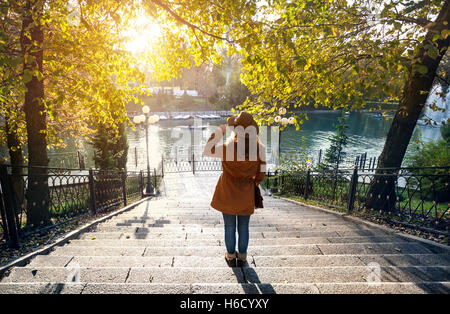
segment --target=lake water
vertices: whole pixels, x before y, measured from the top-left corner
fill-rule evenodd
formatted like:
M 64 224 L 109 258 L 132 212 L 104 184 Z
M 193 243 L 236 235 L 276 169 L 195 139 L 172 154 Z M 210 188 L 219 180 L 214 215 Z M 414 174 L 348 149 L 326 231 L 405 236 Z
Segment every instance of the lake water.
M 178 121 L 163 121 L 155 125 L 150 126 L 149 136 L 150 150 L 150 166 L 153 167 L 159 164 L 162 155 L 175 157 L 174 146 L 180 146 L 178 156 L 189 155 L 189 147 L 193 147 L 196 155 L 200 156 L 205 142 L 218 125 L 224 124 L 226 120 L 203 120 L 201 124 L 207 128 L 191 131 L 182 127 L 193 123 Z M 335 126 L 341 113 L 328 112 L 330 113 L 309 113 L 309 120 L 305 120 L 300 130 L 296 131 L 292 125 L 281 131 L 281 141 L 280 150 L 281 154 L 293 153 L 302 147 L 302 136 L 305 143 L 308 154 L 313 161 L 317 162 L 319 150 L 325 151 L 329 146 L 329 137 L 335 134 Z M 348 164 L 353 163 L 357 155 L 367 152 L 367 158 L 380 156 L 392 119 L 387 120 L 375 118 L 373 113 L 351 113 L 346 119 L 348 126 L 347 133 L 349 138 L 348 145 L 345 149 L 347 156 L 346 160 Z M 130 147 L 128 159 L 128 170 L 146 168 L 145 131 L 142 127 L 135 130 L 129 130 L 128 138 Z M 434 141 L 440 138 L 440 129 L 426 126 L 418 126 L 420 138 L 424 142 Z M 261 138 L 266 140 L 267 156 L 269 164 L 273 156 L 272 151 L 271 130 L 267 128 L 261 128 Z M 135 147 L 137 152 L 137 167 L 135 156 Z
M 192 131 L 183 127 L 193 123 L 185 121 L 161 121 L 149 127 L 150 164 L 151 168 L 158 166 L 163 155 L 167 157 L 174 154 L 174 146 L 180 146 L 178 154 L 180 158 L 189 151 L 189 147 L 193 146 L 196 156 L 200 156 L 204 144 L 211 133 L 219 125 L 225 123 L 225 120 L 202 120 L 202 124 L 205 128 Z M 328 138 L 335 133 L 335 125 L 340 114 L 336 112 L 320 113 L 308 113 L 309 120 L 305 120 L 300 130 L 296 131 L 292 125 L 281 132 L 281 154 L 295 152 L 301 148 L 303 136 L 307 151 L 312 160 L 317 162 L 319 150 L 325 151 L 329 145 Z M 374 117 L 373 113 L 353 112 L 346 118 L 348 126 L 347 133 L 349 137 L 348 145 L 345 149 L 347 156 L 347 163 L 351 164 L 359 154 L 367 153 L 367 158 L 378 157 L 381 152 L 392 120 L 378 119 Z M 134 129 L 128 128 L 128 137 L 129 147 L 127 169 L 132 170 L 146 169 L 146 158 L 145 131 L 141 126 Z M 65 149 L 51 152 L 49 154 L 52 166 L 65 167 L 78 167 L 76 151 L 73 145 L 69 145 Z M 440 129 L 427 126 L 417 126 L 416 131 L 423 142 L 434 141 L 440 138 Z M 268 163 L 272 162 L 272 136 L 269 129 L 261 128 L 261 138 L 267 138 L 266 144 Z M 95 167 L 92 160 L 93 152 L 91 145 L 84 144 L 80 149 L 87 157 L 87 167 Z M 6 149 L 2 146 L 1 153 L 6 155 Z

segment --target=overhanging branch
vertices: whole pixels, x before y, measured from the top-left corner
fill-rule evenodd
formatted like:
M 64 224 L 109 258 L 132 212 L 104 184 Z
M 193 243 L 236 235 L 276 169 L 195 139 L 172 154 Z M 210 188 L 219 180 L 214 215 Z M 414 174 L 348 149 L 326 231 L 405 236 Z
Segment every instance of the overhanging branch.
M 216 35 L 209 32 L 203 29 L 198 26 L 191 23 L 187 21 L 172 10 L 170 7 L 158 0 L 151 0 L 151 2 L 160 7 L 167 12 L 180 23 L 185 25 L 192 29 L 195 34 L 195 30 L 197 30 L 206 35 L 219 40 L 223 40 L 229 42 L 229 43 L 233 42 L 231 41 L 227 38 Z

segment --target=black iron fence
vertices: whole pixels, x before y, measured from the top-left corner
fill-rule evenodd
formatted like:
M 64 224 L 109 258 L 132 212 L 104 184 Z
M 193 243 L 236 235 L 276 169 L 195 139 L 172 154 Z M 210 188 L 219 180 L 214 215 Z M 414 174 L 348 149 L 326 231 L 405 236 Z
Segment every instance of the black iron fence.
M 373 156 L 368 156 L 368 152 L 354 154 L 354 153 L 341 152 L 345 155 L 340 157 L 338 168 L 345 168 L 352 167 L 356 164 L 360 170 L 374 170 L 376 167 L 377 157 Z M 307 150 L 306 155 L 312 166 L 312 167 L 317 166 L 325 162 L 325 158 L 326 150 L 320 149 L 318 150 Z M 306 152 L 302 149 L 290 149 L 286 148 L 287 152 L 286 153 L 284 148 L 281 154 L 282 157 L 287 155 L 294 154 L 300 155 L 300 152 L 303 156 Z
M 195 156 L 195 154 L 190 154 L 182 157 L 172 158 L 163 157 L 161 161 L 162 169 L 163 173 L 188 172 L 194 173 L 200 171 L 222 171 L 222 165 L 221 160 L 217 158 L 207 157 L 203 157 Z
M 48 229 L 82 216 L 110 211 L 120 206 L 129 204 L 144 197 L 144 189 L 147 179 L 147 172 L 103 170 L 92 169 L 88 170 L 56 168 L 24 167 L 20 168 L 0 165 L 0 236 L 12 246 L 17 246 L 19 239 L 43 230 Z M 43 195 L 38 201 L 44 203 L 48 200 L 45 210 L 48 210 L 50 223 L 45 226 L 34 226 L 29 224 L 27 213 L 36 203 L 36 195 L 33 199 L 33 203 L 30 202 L 30 193 L 32 185 L 48 185 L 48 195 Z M 151 178 L 156 188 L 162 174 L 153 169 L 150 173 Z M 32 171 L 37 169 L 42 170 L 37 174 Z
M 337 172 L 319 172 L 310 170 L 302 172 L 269 172 L 262 186 L 275 193 L 298 197 L 304 200 L 309 200 L 348 212 L 357 212 L 391 222 L 425 230 L 440 234 L 449 235 L 450 224 L 449 220 L 450 212 L 450 167 L 399 168 L 379 169 L 375 172 L 355 169 L 341 169 Z M 375 198 L 377 202 L 377 208 L 371 208 L 369 200 Z M 378 190 L 370 189 L 374 184 L 378 184 Z

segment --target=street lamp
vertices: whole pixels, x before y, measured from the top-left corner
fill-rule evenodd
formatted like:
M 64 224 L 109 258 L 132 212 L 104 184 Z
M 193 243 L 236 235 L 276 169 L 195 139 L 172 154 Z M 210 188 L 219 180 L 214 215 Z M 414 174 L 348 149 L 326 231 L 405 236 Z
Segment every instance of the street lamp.
M 295 117 L 288 117 L 290 118 L 283 117 L 281 117 L 287 113 L 287 112 L 286 108 L 283 107 L 279 109 L 279 115 L 274 118 L 274 122 L 278 124 L 280 124 L 285 127 L 286 126 L 289 124 L 295 124 Z M 279 127 L 278 132 L 278 158 L 280 157 L 281 151 L 281 130 Z
M 147 165 L 147 178 L 146 193 L 144 194 L 151 195 L 155 195 L 155 190 L 151 182 L 150 174 L 149 153 L 149 145 L 148 132 L 149 124 L 153 124 L 159 121 L 159 117 L 158 115 L 154 115 L 150 116 L 149 113 L 150 113 L 150 109 L 147 105 L 143 106 L 142 111 L 144 114 L 136 116 L 133 118 L 133 122 L 137 125 L 141 124 L 145 122 L 146 138 Z

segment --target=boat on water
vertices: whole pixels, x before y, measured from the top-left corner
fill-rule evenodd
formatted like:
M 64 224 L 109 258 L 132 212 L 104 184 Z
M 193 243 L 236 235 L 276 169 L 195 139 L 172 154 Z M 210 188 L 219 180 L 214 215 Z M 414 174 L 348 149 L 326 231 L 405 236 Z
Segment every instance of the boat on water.
M 203 119 L 221 119 L 221 116 L 212 114 L 203 114 L 201 115 L 196 115 L 196 117 Z
M 187 126 L 179 126 L 179 128 L 188 129 L 202 129 L 202 130 L 207 128 L 207 126 L 197 126 L 189 125 Z
M 172 120 L 187 120 L 191 118 L 193 116 L 189 115 L 177 115 L 173 117 L 172 116 Z

